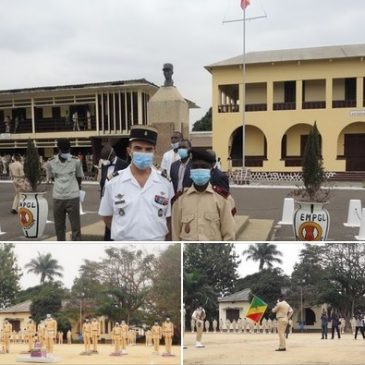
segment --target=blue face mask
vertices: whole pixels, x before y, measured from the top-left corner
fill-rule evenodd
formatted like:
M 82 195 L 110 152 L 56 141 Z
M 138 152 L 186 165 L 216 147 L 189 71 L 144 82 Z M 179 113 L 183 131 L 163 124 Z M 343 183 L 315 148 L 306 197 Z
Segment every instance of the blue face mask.
M 183 159 L 188 157 L 189 153 L 188 149 L 184 148 L 179 148 L 177 152 L 181 159 Z
M 71 153 L 60 153 L 60 157 L 64 159 L 65 160 L 70 160 L 72 156 Z
M 178 149 L 179 147 L 180 142 L 174 142 L 176 143 L 171 143 L 171 148 L 174 149 Z
M 132 162 L 138 169 L 143 170 L 147 169 L 147 168 L 151 167 L 152 163 L 153 163 L 154 155 L 153 153 L 145 152 L 133 152 L 132 155 Z
M 194 184 L 198 186 L 202 186 L 208 183 L 210 179 L 210 169 L 191 169 L 190 174 L 191 179 L 193 180 Z

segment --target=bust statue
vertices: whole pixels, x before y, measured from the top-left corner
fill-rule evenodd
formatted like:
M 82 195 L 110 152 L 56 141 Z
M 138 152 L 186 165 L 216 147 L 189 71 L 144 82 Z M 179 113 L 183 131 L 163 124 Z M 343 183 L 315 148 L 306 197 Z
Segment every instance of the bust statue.
M 173 86 L 174 83 L 172 79 L 173 71 L 173 65 L 170 63 L 165 63 L 163 66 L 163 72 L 165 79 L 164 85 L 162 86 L 166 87 Z

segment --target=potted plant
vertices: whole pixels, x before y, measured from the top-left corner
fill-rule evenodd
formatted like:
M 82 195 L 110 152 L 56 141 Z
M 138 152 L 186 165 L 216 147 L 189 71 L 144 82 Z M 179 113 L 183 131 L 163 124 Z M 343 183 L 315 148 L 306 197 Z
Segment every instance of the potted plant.
M 39 192 L 38 188 L 41 182 L 42 176 L 40 158 L 33 141 L 29 139 L 27 145 L 27 149 L 24 161 L 25 189 L 21 194 L 18 210 L 19 221 L 26 238 L 39 238 L 44 232 L 48 214 L 48 203 L 44 196 L 45 192 Z
M 320 136 L 315 122 L 309 133 L 303 157 L 302 170 L 302 175 L 304 187 L 297 189 L 294 194 L 297 206 L 293 218 L 293 226 L 296 239 L 302 241 L 318 241 L 327 239 L 330 221 L 330 217 L 328 212 L 324 207 L 328 202 L 329 190 L 322 187 L 326 180 L 326 176 L 323 165 L 320 148 Z

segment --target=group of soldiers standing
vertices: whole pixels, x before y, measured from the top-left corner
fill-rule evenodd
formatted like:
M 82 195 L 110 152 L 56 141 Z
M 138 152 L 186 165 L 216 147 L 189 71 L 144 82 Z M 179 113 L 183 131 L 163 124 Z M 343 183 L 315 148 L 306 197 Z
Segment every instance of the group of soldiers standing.
M 165 348 L 165 353 L 162 355 L 168 356 L 172 356 L 172 342 L 174 334 L 174 326 L 169 317 L 166 318 L 161 327 L 156 320 L 150 330 L 145 332 L 146 342 L 146 346 L 153 346 L 155 354 L 159 354 L 159 348 L 161 339 L 164 338 Z M 114 355 L 126 355 L 127 353 L 126 348 L 128 344 L 136 344 L 136 331 L 130 331 L 128 326 L 124 320 L 120 322 L 116 322 L 112 330 L 112 342 L 114 345 Z M 134 333 L 134 338 L 130 338 L 130 333 Z

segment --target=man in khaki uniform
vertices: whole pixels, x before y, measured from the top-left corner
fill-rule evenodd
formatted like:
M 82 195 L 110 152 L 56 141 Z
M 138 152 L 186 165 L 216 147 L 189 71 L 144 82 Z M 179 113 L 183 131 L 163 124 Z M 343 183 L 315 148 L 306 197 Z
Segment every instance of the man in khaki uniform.
M 114 351 L 115 353 L 119 353 L 120 351 L 121 341 L 122 335 L 121 328 L 118 321 L 117 323 L 116 321 L 115 325 L 112 330 L 112 339 L 114 342 Z
M 91 334 L 91 327 L 90 323 L 88 319 L 85 319 L 82 330 L 84 346 L 85 352 L 90 352 Z
M 28 344 L 28 348 L 29 352 L 33 349 L 34 345 L 34 339 L 36 331 L 36 326 L 33 320 L 31 319 L 29 319 L 29 320 L 26 327 L 26 340 Z
M 190 174 L 193 184 L 190 188 L 186 188 L 173 205 L 172 218 L 172 241 L 226 241 L 235 240 L 235 222 L 232 213 L 232 204 L 228 199 L 228 195 L 221 189 L 218 190 L 210 184 L 211 171 L 215 162 L 215 157 L 209 152 L 203 150 L 191 149 L 192 159 Z
M 162 337 L 162 329 L 158 322 L 156 321 L 152 327 L 151 330 L 152 338 L 154 347 L 154 351 L 158 354 L 159 350 L 160 341 Z
M 15 192 L 15 195 L 13 201 L 11 212 L 13 214 L 17 214 L 18 207 L 20 196 L 20 192 L 25 190 L 25 180 L 24 169 L 23 164 L 22 164 L 20 155 L 16 154 L 14 157 L 14 162 L 12 162 L 9 166 L 10 175 L 13 180 L 13 184 Z
M 45 341 L 47 352 L 48 353 L 52 354 L 53 353 L 55 338 L 56 340 L 57 330 L 57 322 L 55 319 L 54 320 L 50 314 L 47 314 L 46 320 L 44 321 L 45 333 Z
M 67 333 L 67 343 L 70 344 L 72 343 L 72 335 L 71 330 L 68 330 Z
M 289 318 L 293 315 L 293 311 L 289 304 L 285 301 L 283 296 L 280 296 L 276 305 L 272 310 L 272 312 L 276 314 L 277 322 L 277 326 L 279 337 L 279 348 L 275 350 L 278 351 L 286 351 L 286 344 L 285 333 L 288 323 Z
M 165 348 L 167 356 L 168 355 L 172 355 L 171 349 L 172 347 L 172 341 L 174 333 L 174 326 L 172 322 L 170 321 L 170 317 L 167 316 L 165 322 L 163 322 L 162 327 L 162 334 L 164 338 L 165 344 Z
M 91 338 L 93 346 L 93 352 L 97 353 L 98 351 L 97 352 L 98 339 L 100 335 L 100 327 L 99 323 L 96 318 L 93 318 L 92 322 L 91 323 Z
M 203 348 L 204 346 L 201 342 L 203 333 L 204 325 L 204 321 L 206 317 L 206 315 L 205 311 L 202 306 L 198 306 L 198 308 L 193 312 L 192 317 L 195 320 L 196 324 L 197 333 L 196 334 L 196 343 L 195 347 L 199 348 Z
M 124 320 L 122 320 L 121 325 L 121 346 L 122 354 L 127 354 L 126 348 L 128 341 L 128 337 L 129 327 Z
M 49 160 L 47 167 L 50 176 L 54 181 L 53 190 L 54 218 L 56 235 L 58 241 L 66 241 L 66 213 L 70 222 L 72 234 L 71 241 L 76 241 L 81 240 L 80 215 L 80 192 L 81 182 L 84 175 L 81 162 L 77 157 L 71 155 L 70 150 L 70 143 L 68 139 L 60 138 L 57 143 L 59 150 L 59 154 L 53 158 Z
M 10 349 L 10 341 L 12 333 L 12 326 L 10 322 L 6 319 L 4 322 L 3 329 L 3 337 L 4 351 L 5 353 L 9 353 Z
M 45 341 L 45 329 L 44 322 L 43 320 L 38 324 L 37 333 L 38 340 L 40 343 L 41 347 L 44 347 Z

